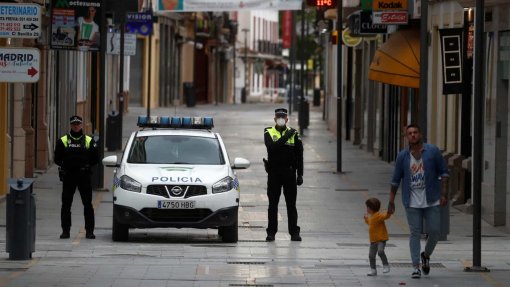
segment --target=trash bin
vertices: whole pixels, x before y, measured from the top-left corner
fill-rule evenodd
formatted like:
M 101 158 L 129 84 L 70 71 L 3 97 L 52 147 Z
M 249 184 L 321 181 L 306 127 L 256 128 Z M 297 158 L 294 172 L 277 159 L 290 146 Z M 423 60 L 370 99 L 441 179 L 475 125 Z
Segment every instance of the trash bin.
M 319 89 L 314 89 L 313 104 L 313 106 L 320 106 L 321 94 L 321 90 Z
M 247 96 L 247 92 L 245 87 L 243 87 L 241 91 L 241 103 L 246 103 Z
M 194 107 L 196 104 L 196 98 L 194 84 L 190 82 L 185 82 L 184 81 L 183 86 L 184 95 L 187 107 Z
M 105 145 L 108 151 L 114 151 L 122 149 L 122 121 L 120 113 L 116 111 L 112 111 L 108 113 L 106 124 L 106 140 Z
M 35 232 L 36 222 L 35 199 L 32 191 L 33 179 L 9 179 L 10 192 L 7 194 L 6 201 L 6 252 L 9 252 L 9 260 L 26 260 L 32 258 L 32 254 L 35 250 Z

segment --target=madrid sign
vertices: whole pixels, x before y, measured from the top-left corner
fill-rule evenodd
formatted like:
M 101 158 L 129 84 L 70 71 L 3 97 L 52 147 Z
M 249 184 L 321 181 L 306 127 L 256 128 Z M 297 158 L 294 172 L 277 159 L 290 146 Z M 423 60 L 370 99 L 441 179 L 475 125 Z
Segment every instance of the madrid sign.
M 30 83 L 39 81 L 40 60 L 40 51 L 35 48 L 0 48 L 0 82 L 7 82 L 11 83 L 13 82 Z

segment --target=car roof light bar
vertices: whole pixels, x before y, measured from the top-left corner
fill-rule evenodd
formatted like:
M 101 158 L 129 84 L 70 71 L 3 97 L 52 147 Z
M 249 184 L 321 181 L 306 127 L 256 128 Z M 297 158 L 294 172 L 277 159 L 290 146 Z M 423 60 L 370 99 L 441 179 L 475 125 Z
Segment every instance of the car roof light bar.
M 169 128 L 180 129 L 210 129 L 214 127 L 213 118 L 211 117 L 180 117 L 172 116 L 174 117 L 162 116 L 146 116 L 140 115 L 138 117 L 137 126 L 143 128 Z

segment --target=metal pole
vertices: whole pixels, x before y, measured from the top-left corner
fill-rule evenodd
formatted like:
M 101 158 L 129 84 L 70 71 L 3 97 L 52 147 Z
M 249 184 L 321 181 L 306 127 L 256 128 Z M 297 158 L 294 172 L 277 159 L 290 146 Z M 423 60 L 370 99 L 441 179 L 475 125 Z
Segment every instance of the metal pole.
M 100 65 L 99 93 L 99 123 L 96 125 L 99 131 L 98 152 L 99 157 L 101 160 L 104 156 L 105 142 L 105 98 L 106 76 L 106 47 L 107 35 L 106 10 L 102 4 L 101 10 L 100 43 L 100 53 L 99 57 Z M 97 164 L 97 180 L 98 188 L 103 188 L 104 182 L 104 169 L 102 164 Z
M 233 104 L 236 104 L 236 50 L 237 32 L 237 26 L 238 24 L 236 22 L 235 27 L 233 27 L 234 32 L 233 55 Z
M 304 46 L 305 40 L 305 4 L 304 0 L 302 4 L 301 15 L 301 32 L 300 55 L 300 61 L 301 65 L 300 72 L 300 85 L 301 91 L 300 89 L 299 109 L 298 122 L 300 135 L 304 135 L 304 95 L 305 73 L 305 58 L 304 54 L 305 44 Z
M 125 50 L 124 52 L 125 34 L 125 16 L 124 9 L 121 13 L 120 32 L 120 47 L 119 80 L 118 105 L 119 113 L 119 127 L 122 127 L 123 119 L 124 99 L 123 94 L 124 96 L 124 56 Z M 122 149 L 122 128 L 120 128 L 119 133 L 120 136 L 116 139 L 116 149 Z
M 347 96 L 346 103 L 346 113 L 345 117 L 346 125 L 346 133 L 345 138 L 347 141 L 351 140 L 351 132 L 352 124 L 351 120 L 352 116 L 352 94 L 353 72 L 353 48 L 348 46 L 347 51 L 347 89 L 346 98 Z
M 342 174 L 342 85 L 342 41 L 341 37 L 342 29 L 342 17 L 343 13 L 342 8 L 342 1 L 338 1 L 337 8 L 337 21 L 336 25 L 337 33 L 337 92 L 337 172 Z
M 152 31 L 148 36 L 148 42 L 149 40 L 148 47 L 148 67 L 147 88 L 147 116 L 150 116 L 151 102 L 151 97 L 150 93 L 151 89 L 151 82 L 150 84 L 151 76 L 151 69 L 152 49 Z M 148 10 L 150 13 L 152 18 L 152 1 L 149 1 L 149 5 Z M 152 25 L 151 29 L 153 29 L 153 24 L 151 20 Z
M 483 139 L 484 135 L 483 130 L 484 96 L 484 56 L 485 52 L 484 45 L 484 0 L 476 0 L 475 23 L 474 71 L 476 71 L 474 77 L 474 106 L 473 111 L 474 115 L 473 122 L 473 161 L 472 165 L 473 179 L 473 267 L 465 267 L 465 271 L 476 272 L 489 272 L 487 268 L 481 266 L 481 185 L 483 165 Z
M 421 7 L 420 30 L 420 67 L 419 104 L 420 110 L 418 119 L 420 128 L 425 142 L 427 139 L 427 118 L 428 110 L 427 112 L 428 92 L 427 88 L 428 82 L 428 0 L 421 0 Z
M 241 102 L 245 104 L 247 96 L 248 90 L 247 84 L 248 82 L 248 74 L 249 70 L 248 63 L 248 58 L 247 54 L 248 50 L 247 39 L 247 34 L 250 30 L 246 28 L 241 29 L 244 33 L 244 64 L 245 68 L 244 83 L 244 87 L 241 94 Z
M 288 114 L 291 115 L 293 107 L 292 108 L 293 103 L 293 99 L 295 94 L 296 76 L 296 52 L 297 52 L 295 47 L 296 45 L 296 34 L 295 30 L 296 22 L 296 16 L 297 16 L 295 11 L 292 11 L 292 15 L 291 44 L 290 50 L 291 54 L 291 59 L 290 84 L 289 105 Z

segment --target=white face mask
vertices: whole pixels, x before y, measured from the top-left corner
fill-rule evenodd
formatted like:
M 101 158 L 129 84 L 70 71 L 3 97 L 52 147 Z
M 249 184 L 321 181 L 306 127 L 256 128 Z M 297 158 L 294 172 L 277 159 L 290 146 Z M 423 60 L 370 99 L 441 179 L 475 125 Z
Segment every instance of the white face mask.
M 283 118 L 277 118 L 276 120 L 276 124 L 281 127 L 281 126 L 285 126 L 286 122 L 287 121 Z

